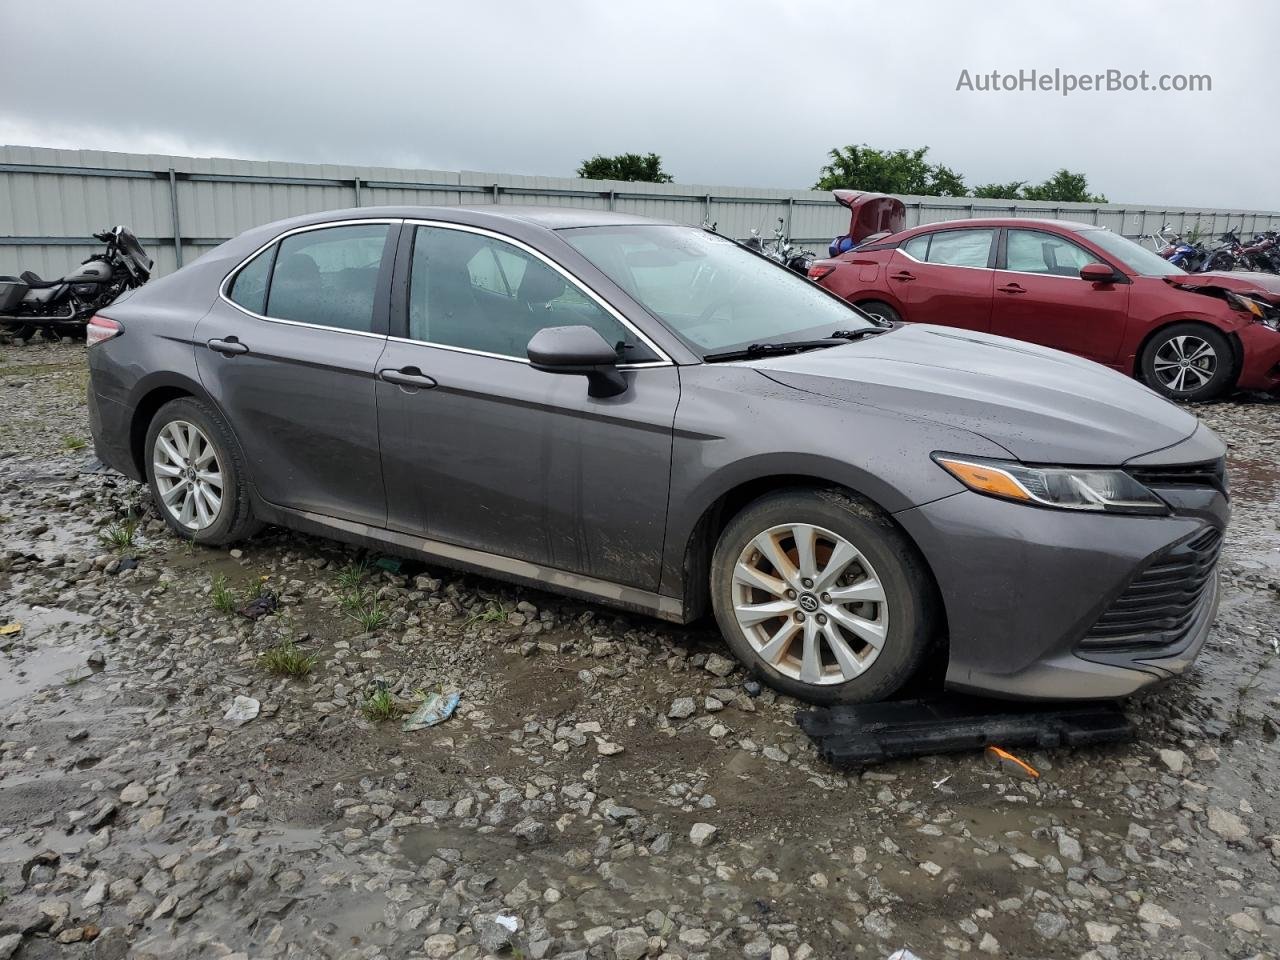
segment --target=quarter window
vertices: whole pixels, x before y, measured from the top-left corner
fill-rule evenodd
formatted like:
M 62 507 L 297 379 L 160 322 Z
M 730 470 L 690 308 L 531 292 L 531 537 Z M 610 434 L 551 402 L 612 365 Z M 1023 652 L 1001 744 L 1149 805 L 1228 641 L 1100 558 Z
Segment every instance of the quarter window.
M 915 259 L 922 262 L 927 262 L 930 237 L 931 235 L 926 233 L 912 238 L 902 245 L 903 252 Z
M 988 267 L 991 245 L 995 231 L 991 229 L 956 229 L 936 232 L 932 234 L 928 254 L 928 262 L 937 264 L 973 267 Z
M 419 225 L 415 231 L 409 291 L 409 336 L 415 340 L 522 359 L 526 358 L 528 342 L 541 328 L 576 325 L 590 326 L 618 348 L 621 361 L 632 363 L 657 359 L 654 353 L 617 319 L 546 263 L 509 243 L 466 231 Z
M 374 325 L 374 308 L 380 271 L 389 228 L 387 224 L 358 224 L 310 230 L 287 236 L 280 242 L 264 310 L 260 312 L 269 317 L 360 332 L 372 332 Z
M 235 278 L 229 292 L 230 298 L 245 309 L 259 315 L 264 314 L 269 280 L 277 245 L 273 245 L 260 253 L 241 269 Z
M 1101 261 L 1077 245 L 1056 234 L 1022 229 L 1008 230 L 1006 245 L 1006 257 L 1007 269 L 1011 271 L 1078 278 L 1082 266 Z

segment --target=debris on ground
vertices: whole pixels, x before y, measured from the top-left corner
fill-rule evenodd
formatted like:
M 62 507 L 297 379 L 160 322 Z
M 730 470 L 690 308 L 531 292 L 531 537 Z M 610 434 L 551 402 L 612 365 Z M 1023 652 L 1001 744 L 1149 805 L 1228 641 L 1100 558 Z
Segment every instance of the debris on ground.
M 445 695 L 438 692 L 432 692 L 425 699 L 404 721 L 401 728 L 405 732 L 411 732 L 437 725 L 450 717 L 460 702 L 460 694 L 456 692 Z
M 11 622 L 0 626 L 0 636 L 9 636 L 19 634 L 22 630 L 22 624 L 19 622 Z
M 256 620 L 275 611 L 278 605 L 278 600 L 275 594 L 269 591 L 265 591 L 236 610 L 238 614 L 251 620 Z
M 261 706 L 257 699 L 241 695 L 237 695 L 234 699 L 232 705 L 223 716 L 224 720 L 238 724 L 246 723 L 256 718 L 259 714 Z
M 1003 771 L 1028 779 L 1038 779 L 1040 775 L 1039 771 L 1020 758 L 998 746 L 992 745 L 986 748 L 985 755 L 993 764 Z

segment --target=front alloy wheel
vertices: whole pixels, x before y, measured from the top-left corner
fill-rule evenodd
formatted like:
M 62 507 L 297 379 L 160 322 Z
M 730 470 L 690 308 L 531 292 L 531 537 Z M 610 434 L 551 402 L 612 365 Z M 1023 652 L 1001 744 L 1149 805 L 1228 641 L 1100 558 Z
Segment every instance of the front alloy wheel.
M 871 701 L 890 696 L 917 672 L 937 636 L 937 588 L 917 548 L 884 512 L 848 491 L 834 488 L 788 488 L 759 498 L 732 518 L 719 538 L 711 563 L 711 600 L 721 632 L 738 659 L 764 681 L 784 693 L 812 703 L 833 704 Z
M 742 551 L 734 568 L 734 618 L 760 659 L 787 677 L 808 684 L 839 684 L 853 679 L 865 672 L 875 661 L 886 641 L 889 617 L 884 588 L 871 562 L 846 539 L 820 526 L 798 523 L 774 526 L 754 537 Z
M 1142 377 L 1148 385 L 1171 399 L 1196 402 L 1212 399 L 1227 390 L 1234 378 L 1234 357 L 1227 339 L 1215 328 L 1197 323 L 1188 322 L 1173 325 L 1158 332 L 1146 345 L 1141 358 Z

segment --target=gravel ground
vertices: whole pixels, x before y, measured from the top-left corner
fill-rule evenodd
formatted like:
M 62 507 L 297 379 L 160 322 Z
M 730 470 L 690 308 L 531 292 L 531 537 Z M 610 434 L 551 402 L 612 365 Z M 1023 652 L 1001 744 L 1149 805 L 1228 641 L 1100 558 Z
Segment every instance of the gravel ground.
M 389 571 L 351 548 L 271 529 L 232 551 L 192 549 L 166 533 L 139 485 L 90 471 L 81 345 L 0 346 L 0 623 L 21 622 L 21 631 L 0 636 L 0 958 L 91 957 L 566 958 L 881 958 L 904 946 L 920 957 L 1236 958 L 1280 956 L 1280 668 L 1276 625 L 1280 611 L 1280 403 L 1223 403 L 1198 410 L 1230 443 L 1236 515 L 1225 549 L 1223 612 L 1194 672 L 1131 703 L 1140 736 L 1122 747 L 1023 754 L 1043 777 L 1022 781 L 976 754 L 925 758 L 848 776 L 826 766 L 792 721 L 797 704 L 750 685 L 706 625 L 684 629 L 416 564 Z M 434 690 L 462 694 L 457 714 L 439 726 L 405 734 L 400 714 Z M 280 598 L 278 611 L 254 621 L 225 610 L 268 588 Z M 260 701 L 260 714 L 244 723 L 223 718 L 239 695 Z

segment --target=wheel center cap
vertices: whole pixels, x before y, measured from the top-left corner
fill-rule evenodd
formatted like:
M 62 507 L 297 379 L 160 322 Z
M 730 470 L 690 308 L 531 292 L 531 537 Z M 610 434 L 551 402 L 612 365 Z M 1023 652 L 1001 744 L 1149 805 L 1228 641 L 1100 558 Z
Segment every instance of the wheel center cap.
M 188 467 L 185 471 L 185 477 L 190 481 L 194 481 L 196 478 L 196 470 L 192 467 Z
M 817 597 L 810 593 L 802 593 L 798 599 L 798 603 L 801 609 L 807 612 L 814 612 L 818 610 L 820 605 Z
M 1190 367 L 1190 360 L 1184 359 L 1179 362 L 1182 367 Z

